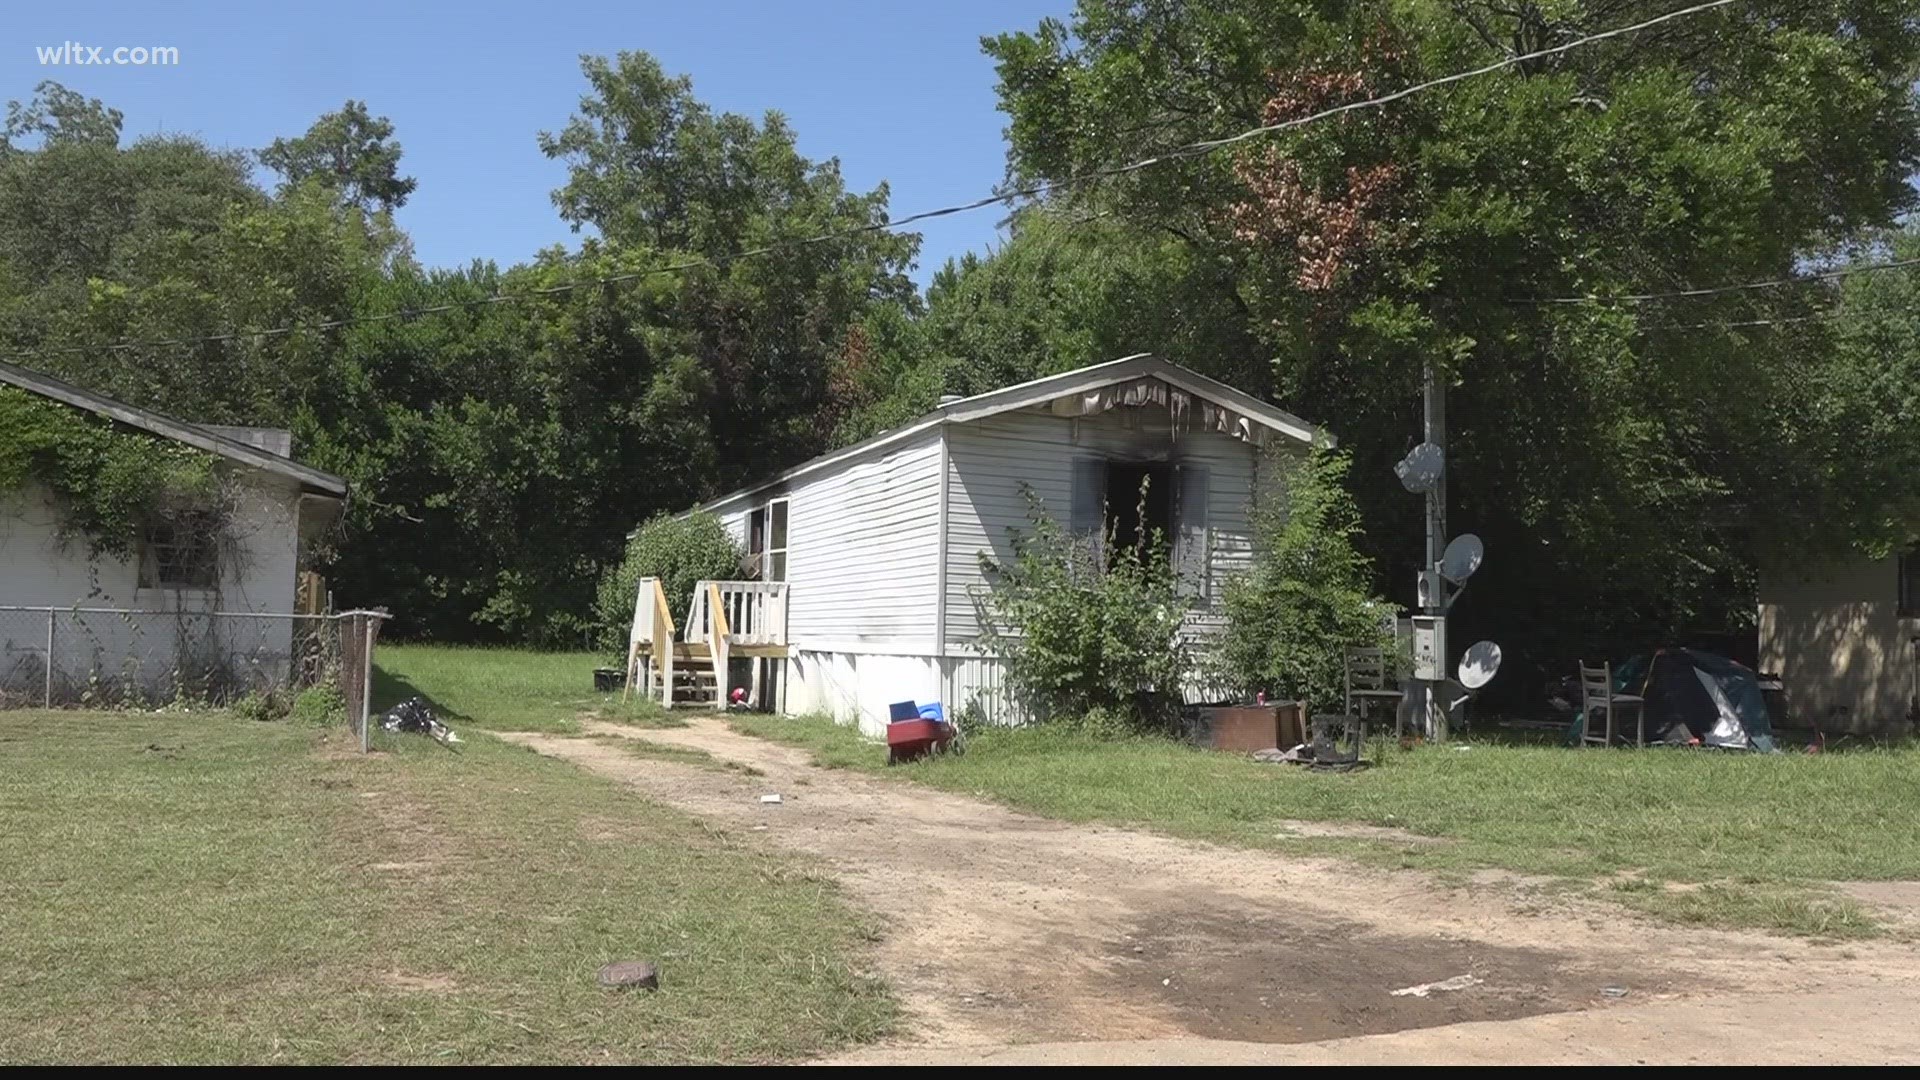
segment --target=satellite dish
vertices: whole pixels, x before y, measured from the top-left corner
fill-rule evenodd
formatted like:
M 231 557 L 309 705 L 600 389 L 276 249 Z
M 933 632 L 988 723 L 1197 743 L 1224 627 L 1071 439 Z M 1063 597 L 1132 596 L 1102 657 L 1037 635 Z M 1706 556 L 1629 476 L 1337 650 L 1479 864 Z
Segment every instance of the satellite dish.
M 1484 558 L 1484 549 L 1481 541 L 1475 534 L 1465 533 L 1454 538 L 1447 546 L 1443 554 L 1439 568 L 1442 576 L 1455 585 L 1461 584 L 1477 570 Z
M 1424 442 L 1413 448 L 1394 468 L 1394 472 L 1408 492 L 1416 494 L 1425 494 L 1435 489 L 1444 472 L 1445 454 L 1439 446 L 1428 442 Z
M 1469 690 L 1477 690 L 1493 679 L 1500 665 L 1502 656 L 1500 647 L 1493 642 L 1483 640 L 1468 648 L 1458 667 L 1458 681 Z

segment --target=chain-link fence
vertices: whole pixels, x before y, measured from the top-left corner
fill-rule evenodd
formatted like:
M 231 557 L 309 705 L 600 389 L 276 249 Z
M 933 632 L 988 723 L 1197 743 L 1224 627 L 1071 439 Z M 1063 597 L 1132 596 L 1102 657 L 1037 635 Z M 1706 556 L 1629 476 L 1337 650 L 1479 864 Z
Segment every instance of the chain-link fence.
M 223 706 L 254 696 L 289 694 L 316 687 L 336 688 L 346 707 L 347 721 L 365 748 L 373 646 L 385 613 L 358 611 L 336 614 L 267 614 L 247 612 L 69 607 L 63 608 L 0 606 L 0 708 L 39 707 L 155 707 L 171 703 Z

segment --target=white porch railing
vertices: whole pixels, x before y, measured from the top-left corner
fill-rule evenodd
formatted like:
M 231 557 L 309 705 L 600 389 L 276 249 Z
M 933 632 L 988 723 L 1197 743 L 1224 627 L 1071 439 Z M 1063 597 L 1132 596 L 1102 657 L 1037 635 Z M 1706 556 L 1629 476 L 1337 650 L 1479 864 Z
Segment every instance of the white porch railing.
M 635 606 L 631 628 L 623 699 L 636 690 L 644 696 L 657 698 L 671 705 L 674 659 L 673 641 L 675 629 L 663 588 L 658 578 L 644 577 L 637 582 Z
M 788 584 L 783 582 L 702 581 L 696 588 L 685 639 L 689 643 L 711 644 L 714 597 L 717 593 L 723 623 L 728 631 L 728 643 L 737 646 L 778 646 L 787 644 L 787 610 Z

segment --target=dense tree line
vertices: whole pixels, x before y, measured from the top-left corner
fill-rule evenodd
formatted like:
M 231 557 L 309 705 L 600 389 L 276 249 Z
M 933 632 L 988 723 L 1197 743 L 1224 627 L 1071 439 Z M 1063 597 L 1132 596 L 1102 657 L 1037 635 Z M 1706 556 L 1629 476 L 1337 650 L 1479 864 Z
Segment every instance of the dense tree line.
M 807 161 L 783 119 L 715 115 L 644 54 L 585 62 L 590 89 L 573 121 L 539 143 L 572 172 L 554 200 L 565 220 L 595 230 L 575 251 L 547 250 L 512 268 L 422 269 L 389 213 L 413 191 L 392 128 L 357 101 L 257 155 L 281 179 L 271 192 L 254 183 L 248 157 L 177 136 L 121 143 L 119 113 L 50 83 L 11 110 L 0 174 L 0 335 L 33 365 L 140 404 L 202 420 L 291 427 L 302 458 L 354 482 L 351 512 L 329 569 L 340 596 L 393 607 L 406 634 L 578 644 L 588 631 L 597 575 L 619 559 L 627 530 L 658 511 L 675 510 L 830 446 L 836 371 L 853 330 L 876 307 L 911 310 L 915 238 L 882 232 L 746 260 L 738 252 L 882 221 L 886 192 L 849 193 L 834 162 Z M 234 328 L 302 327 L 270 336 L 217 337 Z M 619 285 L 569 288 L 613 277 Z
M 1920 160 L 1920 0 L 1754 0 L 1200 156 L 1085 183 L 1086 175 L 1195 140 L 1298 117 L 1666 11 L 1665 0 L 1313 0 L 1083 0 L 1073 17 L 987 40 L 1008 122 L 1010 184 L 1075 181 L 1012 208 L 1003 244 L 940 268 L 923 297 L 908 278 L 918 238 L 884 231 L 888 191 L 849 192 L 834 162 L 803 158 L 783 118 L 716 114 L 644 53 L 588 59 L 579 110 L 537 145 L 569 168 L 555 210 L 591 237 L 509 267 L 420 268 L 390 213 L 416 192 L 391 126 L 358 101 L 249 157 L 176 136 L 123 141 L 117 112 L 51 84 L 9 109 L 0 166 L 0 345 L 73 380 L 190 418 L 291 426 L 305 458 L 356 483 L 349 523 L 330 570 L 343 596 L 394 606 L 410 634 L 578 642 L 601 574 L 636 523 L 911 417 L 939 399 L 1145 350 L 1200 369 L 1327 425 L 1348 449 L 1372 562 L 1402 602 L 1418 550 L 1417 508 L 1389 468 L 1417 437 L 1420 369 L 1437 361 L 1452 390 L 1454 524 L 1485 536 L 1491 557 L 1457 614 L 1548 655 L 1749 619 L 1756 566 L 1779 553 L 1882 551 L 1920 538 L 1920 375 L 1910 273 L 1667 301 L 1632 301 L 1633 294 L 1775 277 L 1913 250 L 1910 178 Z M 242 326 L 309 330 L 178 344 Z

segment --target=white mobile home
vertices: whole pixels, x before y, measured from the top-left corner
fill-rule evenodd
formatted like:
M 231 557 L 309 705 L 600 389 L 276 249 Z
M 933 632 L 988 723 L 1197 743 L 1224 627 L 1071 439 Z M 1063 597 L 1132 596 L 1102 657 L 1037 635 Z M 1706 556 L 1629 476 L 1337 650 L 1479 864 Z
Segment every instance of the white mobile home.
M 1245 565 L 1251 550 L 1249 511 L 1264 446 L 1274 443 L 1304 451 L 1319 435 L 1311 424 L 1218 382 L 1150 355 L 1139 355 L 953 401 L 910 424 L 816 459 L 698 508 L 718 515 L 750 555 L 761 581 L 786 583 L 775 595 L 783 611 L 755 616 L 761 627 L 777 627 L 780 675 L 773 680 L 773 705 L 789 714 L 823 710 L 876 731 L 887 722 L 889 703 L 911 699 L 959 710 L 976 703 L 996 720 L 1018 719 L 1001 686 L 1001 662 L 981 651 L 977 601 L 988 584 L 979 557 L 1010 558 L 1010 531 L 1031 526 L 1023 486 L 1039 497 L 1050 514 L 1077 529 L 1099 527 L 1104 513 L 1137 518 L 1135 506 L 1108 506 L 1107 492 L 1138 491 L 1142 478 L 1151 478 L 1145 521 L 1116 520 L 1122 531 L 1155 526 L 1174 539 L 1172 557 L 1196 604 L 1191 624 L 1198 634 L 1219 623 L 1222 580 Z

